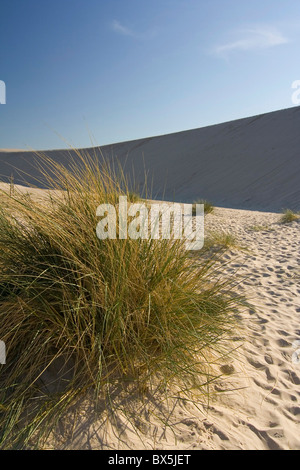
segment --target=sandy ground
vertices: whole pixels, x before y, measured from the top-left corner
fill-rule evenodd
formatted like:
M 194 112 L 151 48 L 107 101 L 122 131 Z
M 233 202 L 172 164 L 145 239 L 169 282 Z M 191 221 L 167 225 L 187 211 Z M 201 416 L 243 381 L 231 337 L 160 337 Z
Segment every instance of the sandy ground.
M 280 223 L 281 214 L 243 210 L 215 208 L 214 213 L 205 216 L 205 235 L 214 230 L 229 232 L 235 235 L 239 247 L 228 249 L 224 256 L 223 272 L 236 277 L 238 291 L 246 296 L 252 306 L 241 313 L 240 320 L 244 332 L 233 332 L 234 342 L 239 348 L 223 365 L 222 371 L 228 373 L 214 385 L 217 394 L 211 397 L 209 405 L 201 403 L 196 404 L 179 398 L 175 390 L 169 401 L 162 404 L 149 396 L 142 407 L 133 395 L 128 402 L 128 412 L 131 416 L 131 421 L 119 413 L 112 415 L 105 409 L 106 421 L 94 414 L 88 397 L 75 411 L 76 425 L 69 421 L 60 424 L 56 434 L 48 448 L 71 449 L 161 449 L 165 450 L 228 449 L 239 450 L 300 449 L 300 364 L 293 360 L 293 355 L 300 346 L 295 345 L 295 341 L 300 340 L 300 220 L 287 224 Z M 41 193 L 37 190 L 31 190 L 38 197 Z
M 234 272 L 237 268 L 241 281 L 238 288 L 255 306 L 240 318 L 245 328 L 245 341 L 240 353 L 240 363 L 234 365 L 239 374 L 246 387 L 242 393 L 234 393 L 217 400 L 207 415 L 211 425 L 208 431 L 212 448 L 221 449 L 300 449 L 300 365 L 291 361 L 295 348 L 293 342 L 300 339 L 300 226 L 299 221 L 284 225 L 279 223 L 280 216 L 276 214 L 256 212 L 218 209 L 215 215 L 211 215 L 206 218 L 208 227 L 212 226 L 235 234 L 239 242 L 250 251 L 238 254 L 232 251 L 225 255 L 229 262 L 226 266 L 226 272 Z
M 300 220 L 284 225 L 279 222 L 280 214 L 216 208 L 214 214 L 207 215 L 205 225 L 206 235 L 211 229 L 235 234 L 238 243 L 247 250 L 231 249 L 225 253 L 223 270 L 228 274 L 234 275 L 239 282 L 238 289 L 254 305 L 241 314 L 240 321 L 244 329 L 242 336 L 238 334 L 234 339 L 239 347 L 235 354 L 222 367 L 228 373 L 215 386 L 216 391 L 221 392 L 212 397 L 210 404 L 195 404 L 175 397 L 162 405 L 151 398 L 142 408 L 133 396 L 128 405 L 128 410 L 133 410 L 133 418 L 130 422 L 122 415 L 109 416 L 105 424 L 98 419 L 92 420 L 88 401 L 84 404 L 78 421 L 67 444 L 58 439 L 55 445 L 60 448 L 85 449 L 150 449 L 159 450 L 186 449 L 247 450 L 300 449 L 300 363 L 293 362 L 292 357 L 297 348 L 293 343 L 300 338 Z M 69 428 L 61 426 L 60 437 L 64 436 Z M 144 430 L 139 436 L 136 430 Z

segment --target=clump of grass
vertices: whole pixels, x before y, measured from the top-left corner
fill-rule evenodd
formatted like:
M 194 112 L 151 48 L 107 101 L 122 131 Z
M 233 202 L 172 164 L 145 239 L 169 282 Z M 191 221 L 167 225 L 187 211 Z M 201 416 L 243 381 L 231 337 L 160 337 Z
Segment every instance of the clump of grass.
M 256 225 L 249 227 L 249 230 L 256 232 L 265 231 L 274 231 L 275 229 L 267 225 Z
M 283 214 L 280 220 L 282 224 L 283 223 L 290 223 L 294 221 L 299 219 L 300 218 L 299 214 L 296 213 L 289 209 L 286 209 Z
M 0 214 L 0 338 L 5 342 L 7 351 L 7 365 L 0 365 L 0 445 L 1 449 L 16 448 L 31 448 L 33 437 L 37 447 L 41 446 L 55 424 L 76 400 L 92 390 L 96 403 L 99 398 L 113 401 L 111 389 L 119 384 L 130 381 L 146 391 L 153 383 L 165 390 L 167 384 L 176 383 L 183 393 L 188 393 L 189 387 L 196 387 L 205 394 L 213 380 L 212 365 L 216 356 L 228 350 L 227 339 L 235 321 L 235 312 L 242 300 L 233 292 L 231 279 L 216 277 L 213 257 L 194 263 L 181 240 L 108 239 L 100 240 L 96 235 L 97 218 L 96 209 L 101 202 L 115 204 L 120 194 L 129 196 L 124 175 L 107 165 L 79 152 L 69 170 L 43 156 L 43 176 L 54 191 L 43 201 L 36 201 L 29 194 L 25 199 L 17 189 L 11 194 L 3 193 Z
M 196 216 L 196 204 L 203 204 L 204 206 L 204 214 L 208 214 L 213 212 L 214 211 L 214 207 L 212 203 L 206 200 L 202 199 L 199 199 L 193 202 L 192 213 L 193 216 Z
M 211 231 L 205 239 L 204 246 L 208 249 L 215 248 L 224 249 L 233 248 L 240 249 L 241 247 L 236 238 L 232 233 L 221 231 Z

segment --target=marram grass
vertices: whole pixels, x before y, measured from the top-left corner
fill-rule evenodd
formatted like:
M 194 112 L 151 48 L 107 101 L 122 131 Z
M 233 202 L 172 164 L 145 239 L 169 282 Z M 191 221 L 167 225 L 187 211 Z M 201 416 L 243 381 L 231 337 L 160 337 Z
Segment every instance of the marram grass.
M 211 213 L 214 212 L 214 207 L 212 203 L 211 202 L 204 199 L 198 199 L 194 201 L 193 204 L 192 212 L 195 217 L 196 213 L 196 205 L 199 204 L 203 204 L 204 208 L 204 214 L 206 215 Z
M 233 281 L 217 277 L 214 270 L 215 259 L 194 262 L 181 241 L 167 240 L 99 240 L 96 235 L 96 207 L 103 202 L 116 203 L 120 194 L 131 196 L 126 179 L 120 168 L 115 169 L 104 162 L 100 164 L 95 158 L 78 153 L 68 170 L 45 157 L 41 158 L 44 177 L 52 190 L 43 201 L 37 201 L 17 190 L 1 194 L 0 227 L 0 339 L 6 343 L 7 363 L 0 366 L 0 440 L 2 449 L 23 448 L 40 447 L 60 418 L 76 400 L 93 390 L 95 403 L 101 398 L 112 401 L 110 394 L 111 386 L 128 382 L 137 384 L 139 390 L 148 390 L 152 383 L 163 391 L 174 384 L 187 394 L 190 386 L 206 394 L 213 377 L 212 366 L 219 356 L 229 351 L 227 342 L 235 321 L 235 313 L 241 301 L 234 293 Z
M 299 213 L 296 213 L 289 209 L 285 209 L 287 210 L 284 210 L 283 214 L 280 219 L 281 223 L 290 223 L 296 220 L 299 220 L 300 218 L 300 217 Z

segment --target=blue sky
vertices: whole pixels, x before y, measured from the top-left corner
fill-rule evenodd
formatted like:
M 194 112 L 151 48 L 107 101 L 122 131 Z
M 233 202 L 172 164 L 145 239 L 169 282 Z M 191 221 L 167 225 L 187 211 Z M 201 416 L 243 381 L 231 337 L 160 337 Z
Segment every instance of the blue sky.
M 0 105 L 0 148 L 32 148 L 36 150 L 67 147 L 67 142 L 77 147 L 99 145 L 196 128 L 294 106 L 291 99 L 293 82 L 300 79 L 299 55 L 300 51 L 300 1 L 294 0 L 154 0 L 0 0 L 0 79 L 6 83 L 6 105 Z

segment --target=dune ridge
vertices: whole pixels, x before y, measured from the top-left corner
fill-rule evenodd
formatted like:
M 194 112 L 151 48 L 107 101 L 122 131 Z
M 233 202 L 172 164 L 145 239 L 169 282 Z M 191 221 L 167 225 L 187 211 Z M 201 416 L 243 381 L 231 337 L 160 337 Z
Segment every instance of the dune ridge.
M 286 207 L 298 211 L 300 207 L 300 131 L 300 106 L 196 129 L 113 144 L 82 150 L 91 152 L 101 158 L 101 153 L 108 158 L 117 158 L 131 174 L 133 166 L 136 186 L 142 187 L 146 171 L 151 189 L 151 193 L 154 198 L 182 202 L 191 202 L 198 197 L 210 200 L 217 206 L 244 209 L 279 212 Z M 42 185 L 35 180 L 38 174 L 35 168 L 36 154 L 31 151 L 0 151 L 0 179 L 7 183 L 13 175 L 14 183 L 23 184 L 25 180 L 30 184 Z M 62 149 L 43 152 L 53 159 L 67 165 L 75 151 Z M 25 171 L 27 176 L 17 172 L 14 168 Z

